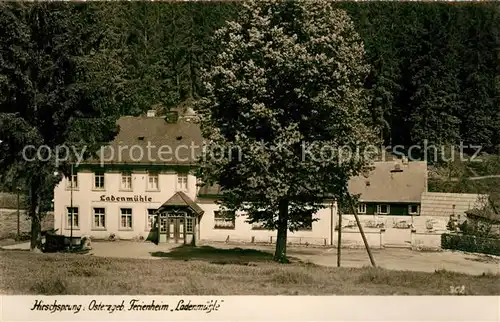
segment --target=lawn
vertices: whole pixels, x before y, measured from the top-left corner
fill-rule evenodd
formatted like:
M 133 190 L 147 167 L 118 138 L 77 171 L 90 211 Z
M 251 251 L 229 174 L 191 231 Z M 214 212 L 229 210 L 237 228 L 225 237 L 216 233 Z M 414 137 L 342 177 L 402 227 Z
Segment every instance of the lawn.
M 499 295 L 498 275 L 473 276 L 441 271 L 430 273 L 396 271 L 368 268 L 325 268 L 306 263 L 277 264 L 270 261 L 269 255 L 254 251 L 241 251 L 234 255 L 228 251 L 220 256 L 182 253 L 169 257 L 154 253 L 156 259 L 145 260 L 137 259 L 120 259 L 71 254 L 35 254 L 24 251 L 0 251 L 0 267 L 2 274 L 0 281 L 0 291 L 5 294 L 35 294 L 54 295 L 59 294 L 92 295 L 142 294 L 155 295 L 396 295 L 448 295 L 451 286 L 464 286 L 467 295 Z M 187 260 L 187 256 L 195 255 L 193 260 Z

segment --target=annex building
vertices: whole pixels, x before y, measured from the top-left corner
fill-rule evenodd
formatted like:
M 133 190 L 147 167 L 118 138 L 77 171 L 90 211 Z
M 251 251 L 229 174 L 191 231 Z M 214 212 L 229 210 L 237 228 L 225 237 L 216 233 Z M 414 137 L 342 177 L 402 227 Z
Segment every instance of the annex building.
M 194 240 L 258 242 L 272 242 L 277 233 L 266 229 L 257 224 L 246 223 L 246 216 L 242 213 L 222 213 L 216 203 L 220 193 L 218 186 L 197 186 L 198 181 L 193 172 L 197 148 L 201 153 L 202 135 L 192 110 L 163 117 L 156 116 L 152 110 L 145 117 L 121 117 L 118 121 L 120 130 L 112 143 L 101 151 L 101 160 L 89 161 L 74 168 L 73 176 L 64 178 L 54 190 L 54 227 L 61 234 L 69 236 L 72 227 L 73 236 L 89 236 L 94 239 L 107 239 L 111 237 L 122 239 L 151 240 L 160 243 L 190 243 Z M 312 226 L 288 235 L 289 242 L 329 245 L 333 243 L 337 208 L 335 202 L 325 201 L 325 208 L 314 215 L 320 220 L 312 222 Z

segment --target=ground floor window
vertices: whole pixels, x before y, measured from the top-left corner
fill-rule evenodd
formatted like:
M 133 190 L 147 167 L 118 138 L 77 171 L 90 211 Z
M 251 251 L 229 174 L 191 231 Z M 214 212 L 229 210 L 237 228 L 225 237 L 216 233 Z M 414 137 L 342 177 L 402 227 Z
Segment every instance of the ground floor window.
M 412 215 L 417 215 L 419 212 L 419 206 L 417 205 L 409 205 L 408 208 L 408 213 Z
M 79 227 L 79 214 L 78 207 L 67 207 L 67 228 L 72 228 L 70 227 L 77 228 Z
M 358 206 L 358 213 L 361 214 L 366 214 L 366 204 L 362 203 L 361 202 Z
M 156 228 L 157 226 L 155 223 L 156 217 L 156 213 L 155 215 L 156 209 L 148 209 L 147 212 L 147 228 L 149 229 Z
M 377 205 L 377 213 L 381 215 L 386 215 L 390 213 L 390 206 L 386 204 L 381 204 L 383 205 Z
M 103 229 L 105 228 L 105 209 L 103 208 L 94 208 L 94 228 Z
M 121 217 L 120 228 L 125 229 L 132 229 L 132 209 L 130 208 L 121 208 Z
M 214 211 L 214 228 L 221 229 L 235 229 L 235 213 L 231 211 Z
M 304 222 L 303 221 L 302 227 L 300 227 L 299 226 L 298 231 L 311 231 L 312 229 L 312 215 L 308 216 Z

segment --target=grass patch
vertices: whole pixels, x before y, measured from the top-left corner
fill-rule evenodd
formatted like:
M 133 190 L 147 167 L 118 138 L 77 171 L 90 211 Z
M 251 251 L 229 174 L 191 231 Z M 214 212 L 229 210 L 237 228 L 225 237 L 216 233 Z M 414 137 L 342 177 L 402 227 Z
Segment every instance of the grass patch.
M 9 294 L 35 294 L 52 295 L 57 294 L 90 295 L 252 295 L 389 295 L 397 294 L 422 295 L 449 295 L 450 287 L 464 285 L 468 295 L 500 295 L 497 274 L 485 274 L 481 276 L 474 276 L 442 271 L 430 273 L 403 271 L 392 271 L 379 268 L 330 268 L 299 263 L 282 265 L 263 260 L 256 262 L 254 258 L 249 262 L 255 265 L 244 265 L 227 262 L 223 265 L 205 260 L 177 260 L 102 258 L 88 255 L 64 254 L 37 254 L 19 251 L 0 251 L 0 268 L 2 275 L 0 282 L 0 289 Z

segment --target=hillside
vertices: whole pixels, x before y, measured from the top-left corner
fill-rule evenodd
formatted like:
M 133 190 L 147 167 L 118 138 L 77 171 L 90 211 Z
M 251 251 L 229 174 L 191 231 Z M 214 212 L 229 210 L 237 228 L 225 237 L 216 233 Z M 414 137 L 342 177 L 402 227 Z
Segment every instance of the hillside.
M 429 191 L 439 192 L 474 193 L 489 194 L 495 205 L 500 205 L 500 156 L 496 155 L 484 155 L 474 162 L 468 161 L 451 163 L 445 166 L 429 166 Z

